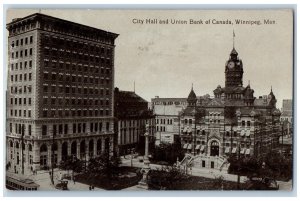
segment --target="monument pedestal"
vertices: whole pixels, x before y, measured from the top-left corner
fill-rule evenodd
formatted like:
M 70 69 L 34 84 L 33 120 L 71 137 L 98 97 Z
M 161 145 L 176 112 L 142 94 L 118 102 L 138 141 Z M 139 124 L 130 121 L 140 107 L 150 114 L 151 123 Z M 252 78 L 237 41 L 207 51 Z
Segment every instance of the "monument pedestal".
M 149 171 L 150 171 L 150 161 L 147 159 L 145 159 L 144 162 L 144 167 L 142 168 L 143 176 L 141 180 L 140 182 L 139 180 L 138 187 L 138 188 L 142 188 L 143 189 L 148 190 L 149 188 L 147 179 Z

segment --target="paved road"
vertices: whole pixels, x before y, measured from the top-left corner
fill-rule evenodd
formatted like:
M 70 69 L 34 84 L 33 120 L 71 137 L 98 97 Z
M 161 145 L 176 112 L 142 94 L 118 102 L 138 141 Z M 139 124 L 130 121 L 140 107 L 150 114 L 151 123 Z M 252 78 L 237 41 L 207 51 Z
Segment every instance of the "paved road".
M 40 185 L 39 190 L 44 191 L 61 191 L 57 189 L 52 185 L 49 173 L 49 171 L 38 171 L 36 175 L 30 175 L 30 178 L 34 180 L 36 183 Z M 89 191 L 89 185 L 77 182 L 74 183 L 72 180 L 69 180 L 68 183 L 68 189 L 71 191 Z M 54 182 L 55 184 L 59 183 L 58 179 L 59 179 L 61 174 L 67 173 L 67 171 L 61 171 L 57 169 L 54 172 Z M 94 191 L 102 191 L 105 189 L 99 189 L 101 188 L 94 187 Z

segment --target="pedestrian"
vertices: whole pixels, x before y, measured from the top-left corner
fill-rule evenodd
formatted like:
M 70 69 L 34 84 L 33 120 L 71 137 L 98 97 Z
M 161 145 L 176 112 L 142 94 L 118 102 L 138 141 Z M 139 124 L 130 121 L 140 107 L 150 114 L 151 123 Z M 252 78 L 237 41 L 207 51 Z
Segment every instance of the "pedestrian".
M 91 186 L 89 186 L 89 190 L 91 191 Z
M 75 185 L 75 177 L 73 177 L 73 181 Z
M 92 190 L 94 190 L 94 186 L 92 184 Z

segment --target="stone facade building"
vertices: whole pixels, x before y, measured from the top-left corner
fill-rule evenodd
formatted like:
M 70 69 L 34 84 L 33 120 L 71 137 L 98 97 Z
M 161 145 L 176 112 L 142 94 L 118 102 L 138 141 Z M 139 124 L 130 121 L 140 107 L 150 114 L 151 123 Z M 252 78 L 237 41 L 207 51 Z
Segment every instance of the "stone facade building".
M 122 91 L 115 87 L 115 120 L 115 127 L 117 143 L 118 147 L 117 148 L 120 155 L 130 154 L 132 150 L 137 150 L 139 143 L 144 144 L 144 135 L 147 128 L 148 130 L 150 143 L 154 141 L 155 125 L 155 119 L 152 111 L 148 109 L 148 102 L 142 98 L 134 92 L 130 91 Z
M 188 105 L 181 113 L 180 132 L 181 143 L 186 152 L 192 156 L 196 156 L 193 161 L 195 165 L 202 167 L 217 168 L 221 168 L 226 160 L 225 158 L 233 155 L 241 157 L 245 157 L 253 155 L 263 154 L 272 149 L 278 146 L 280 133 L 280 112 L 276 107 L 276 99 L 271 88 L 271 90 L 268 96 L 260 96 L 258 99 L 253 96 L 254 92 L 249 83 L 245 88 L 243 85 L 243 73 L 244 73 L 242 60 L 238 56 L 237 52 L 234 47 L 230 54 L 230 58 L 225 65 L 225 87 L 218 86 L 214 91 L 215 98 L 205 97 L 197 98 L 193 87 L 187 99 Z
M 151 100 L 152 108 L 153 111 L 155 115 L 156 129 L 156 143 L 157 145 L 161 143 L 174 143 L 176 137 L 179 137 L 179 114 L 187 105 L 187 99 L 185 98 L 161 98 L 157 96 Z
M 9 32 L 8 43 L 8 57 L 7 108 L 7 161 L 10 165 L 10 170 L 16 172 L 39 169 L 56 165 L 67 156 L 73 155 L 86 161 L 102 152 L 113 150 L 113 116 L 114 56 L 115 40 L 119 34 L 113 33 L 64 20 L 38 13 L 26 17 L 15 19 L 6 25 Z

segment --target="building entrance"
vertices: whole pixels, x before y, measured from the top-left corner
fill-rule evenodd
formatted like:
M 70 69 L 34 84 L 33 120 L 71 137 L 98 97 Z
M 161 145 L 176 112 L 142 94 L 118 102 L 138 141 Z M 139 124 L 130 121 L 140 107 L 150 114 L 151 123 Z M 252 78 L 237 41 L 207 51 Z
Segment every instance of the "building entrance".
M 219 143 L 216 141 L 212 141 L 211 146 L 210 155 L 213 156 L 219 156 Z

